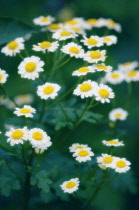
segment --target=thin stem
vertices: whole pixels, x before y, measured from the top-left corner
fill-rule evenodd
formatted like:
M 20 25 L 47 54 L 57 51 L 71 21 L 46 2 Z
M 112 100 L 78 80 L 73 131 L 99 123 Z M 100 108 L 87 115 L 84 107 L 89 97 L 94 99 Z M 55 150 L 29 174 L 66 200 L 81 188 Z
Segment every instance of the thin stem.
M 24 49 L 24 51 L 27 57 L 29 57 L 29 55 L 27 49 Z
M 23 61 L 24 59 L 24 58 L 19 52 L 18 55 Z
M 2 144 L 0 144 L 0 148 L 1 147 L 5 150 L 9 151 L 9 152 L 19 156 L 21 156 L 21 155 L 17 153 L 13 150 L 9 148 Z
M 78 176 L 80 180 L 81 177 L 81 163 L 79 161 L 78 166 Z
M 45 110 L 46 102 L 46 100 L 43 100 L 42 103 L 42 108 L 40 114 L 40 118 L 39 116 L 38 122 L 41 122 L 43 118 Z
M 67 121 L 71 121 L 72 122 L 71 120 L 67 115 L 64 109 L 58 100 L 55 99 L 57 103 L 61 109 L 61 111 L 62 111 L 64 115 L 67 120 Z
M 112 178 L 106 180 L 106 182 L 110 182 L 114 180 L 118 175 L 120 173 L 116 173 Z

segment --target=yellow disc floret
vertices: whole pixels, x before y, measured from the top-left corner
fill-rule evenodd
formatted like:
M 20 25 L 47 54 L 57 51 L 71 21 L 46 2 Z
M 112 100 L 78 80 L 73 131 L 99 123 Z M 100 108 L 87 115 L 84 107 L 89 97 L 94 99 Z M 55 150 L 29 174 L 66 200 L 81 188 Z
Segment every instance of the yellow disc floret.
M 133 77 L 137 75 L 137 71 L 131 70 L 133 71 L 128 72 L 128 74 L 126 74 L 130 77 Z
M 111 41 L 111 38 L 107 37 L 105 37 L 104 36 L 103 41 L 107 41 L 105 42 L 110 41 Z
M 73 149 L 83 149 L 85 147 L 81 146 L 77 146 Z
M 83 83 L 80 87 L 80 91 L 85 92 L 87 92 L 91 90 L 92 88 L 92 86 L 88 83 Z
M 116 166 L 120 168 L 122 168 L 126 167 L 126 165 L 125 161 L 121 160 L 120 160 L 116 162 Z
M 10 41 L 12 42 L 8 43 L 8 47 L 10 50 L 14 50 L 18 47 L 18 43 L 15 41 Z
M 98 92 L 101 97 L 103 98 L 107 98 L 109 95 L 109 94 L 108 90 L 104 89 L 100 89 Z
M 122 113 L 117 113 L 116 112 L 115 117 L 121 117 L 122 115 Z
M 20 111 L 20 113 L 25 114 L 27 114 L 31 112 L 31 110 L 27 108 L 22 108 Z
M 13 130 L 12 137 L 14 140 L 17 140 L 23 137 L 24 134 L 22 130 L 15 130 L 14 132 Z
M 3 77 L 0 73 L 0 79 L 1 81 Z
M 46 22 L 50 20 L 48 19 L 50 18 L 44 17 L 39 21 L 44 22 Z
M 102 69 L 107 70 L 107 67 L 103 65 L 97 65 L 98 70 L 99 69 Z
M 26 71 L 30 73 L 35 71 L 36 67 L 36 64 L 34 62 L 30 62 L 28 63 L 27 63 L 25 67 Z
M 51 47 L 52 44 L 51 43 L 47 41 L 43 41 L 40 45 L 40 48 L 44 49 L 50 47 Z
M 36 141 L 41 141 L 43 137 L 43 134 L 40 132 L 37 131 L 32 134 L 33 139 L 38 140 Z
M 46 86 L 43 91 L 46 95 L 48 95 L 54 92 L 54 87 L 52 86 Z
M 62 31 L 60 34 L 60 36 L 70 36 L 72 34 L 68 31 Z
M 69 50 L 69 52 L 76 54 L 79 54 L 79 49 L 76 47 L 70 47 Z
M 93 24 L 97 23 L 97 19 L 89 19 L 88 18 L 87 23 L 92 24 Z
M 49 25 L 49 28 L 53 30 L 57 30 L 61 28 L 60 27 L 58 24 L 53 24 Z
M 104 157 L 103 160 L 103 162 L 107 164 L 112 163 L 113 159 L 114 158 L 107 156 L 109 157 Z
M 87 44 L 92 45 L 96 45 L 98 43 L 96 39 L 90 38 L 88 39 L 87 40 Z
M 97 59 L 101 58 L 101 53 L 98 51 L 93 51 L 90 53 L 90 57 L 93 59 Z
M 74 182 L 68 182 L 65 187 L 69 189 L 73 188 L 74 186 L 75 188 L 76 183 Z
M 86 150 L 82 150 L 78 152 L 78 156 L 83 157 L 85 157 L 89 155 L 89 152 Z
M 78 72 L 82 73 L 85 72 L 89 71 L 89 68 L 87 67 L 82 67 L 78 69 Z
M 108 141 L 108 143 L 113 144 L 118 144 L 118 142 L 113 140 L 109 140 L 111 141 Z
M 119 74 L 113 73 L 111 75 L 112 78 L 118 78 L 119 76 Z

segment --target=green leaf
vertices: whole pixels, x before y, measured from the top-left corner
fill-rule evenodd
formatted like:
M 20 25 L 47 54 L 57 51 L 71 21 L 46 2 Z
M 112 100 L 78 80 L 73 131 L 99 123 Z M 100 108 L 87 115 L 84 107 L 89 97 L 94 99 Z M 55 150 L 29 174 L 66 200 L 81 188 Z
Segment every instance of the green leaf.
M 16 38 L 20 37 L 24 37 L 27 34 L 34 32 L 34 29 L 18 20 L 14 18 L 5 17 L 1 17 L 3 18 L 0 18 L 0 44 L 3 44 L 11 41 L 15 39 Z
M 87 111 L 84 116 L 83 115 L 82 121 L 85 121 L 91 123 L 96 123 L 96 122 L 101 120 L 103 116 L 101 114 L 92 112 L 93 111 Z M 78 111 L 76 112 L 78 116 L 79 117 L 80 117 L 83 111 L 84 110 L 78 109 L 80 110 L 76 110 Z
M 4 160 L 0 160 L 0 166 L 4 165 L 6 162 Z
M 54 197 L 54 196 L 51 190 L 50 189 L 49 193 L 46 193 L 43 191 L 40 192 L 40 196 L 42 199 L 44 203 L 48 203 L 52 201 L 53 201 Z
M 31 180 L 31 184 L 32 186 L 37 185 L 37 187 L 43 191 L 43 192 L 48 193 L 50 190 L 50 186 L 48 186 L 52 184 L 52 182 L 48 177 L 48 173 L 44 170 L 41 171 L 37 172 L 36 174 L 32 175 Z

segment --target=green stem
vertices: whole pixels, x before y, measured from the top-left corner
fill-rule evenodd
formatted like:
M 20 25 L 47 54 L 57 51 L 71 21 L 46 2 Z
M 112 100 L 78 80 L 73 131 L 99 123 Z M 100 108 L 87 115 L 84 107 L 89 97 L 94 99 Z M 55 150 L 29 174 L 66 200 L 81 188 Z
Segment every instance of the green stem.
M 9 151 L 11 153 L 16 155 L 21 156 L 21 155 L 17 153 L 13 150 L 9 148 L 4 145 L 0 144 L 0 148 L 1 147 L 5 150 Z
M 111 178 L 106 180 L 106 182 L 110 182 L 114 180 L 117 176 L 119 173 L 117 173 Z
M 45 110 L 46 102 L 46 100 L 43 100 L 42 103 L 42 108 L 40 114 L 40 118 L 39 116 L 38 122 L 41 122 L 43 118 Z
M 19 52 L 18 55 L 23 61 L 24 59 L 24 58 Z
M 57 103 L 61 109 L 61 111 L 62 111 L 64 115 L 67 120 L 67 121 L 71 121 L 72 123 L 72 121 L 67 115 L 64 109 L 58 100 L 55 99 Z
M 24 49 L 24 51 L 27 57 L 29 57 L 29 55 L 27 49 Z M 24 59 L 23 57 L 22 59 Z

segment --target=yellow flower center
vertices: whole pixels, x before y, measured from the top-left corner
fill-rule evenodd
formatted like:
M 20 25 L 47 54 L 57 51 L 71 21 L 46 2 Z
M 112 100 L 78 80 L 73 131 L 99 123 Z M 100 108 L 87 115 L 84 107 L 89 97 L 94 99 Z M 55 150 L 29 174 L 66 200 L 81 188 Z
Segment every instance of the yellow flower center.
M 76 47 L 70 47 L 69 50 L 69 52 L 76 54 L 79 54 L 79 49 Z
M 125 161 L 121 160 L 120 160 L 116 162 L 116 166 L 120 168 L 122 168 L 126 167 L 126 165 Z
M 49 25 L 49 28 L 53 30 L 57 30 L 61 28 L 60 27 L 58 24 L 53 24 Z
M 90 53 L 90 57 L 93 59 L 97 59 L 101 58 L 101 53 L 98 51 L 93 51 Z
M 121 113 L 117 113 L 116 112 L 115 117 L 121 117 L 123 115 Z
M 103 41 L 111 41 L 111 38 L 107 37 L 103 38 Z
M 65 187 L 69 189 L 73 188 L 74 186 L 75 188 L 76 183 L 74 182 L 68 182 Z
M 79 71 L 80 73 L 89 71 L 89 68 L 87 67 L 82 67 L 78 69 L 78 73 Z
M 18 43 L 15 41 L 10 41 L 12 42 L 8 43 L 8 48 L 11 50 L 13 50 L 17 48 L 18 47 Z
M 132 62 L 126 62 L 122 65 L 127 66 L 132 64 Z
M 106 22 L 109 24 L 107 25 L 111 26 L 115 26 L 116 24 L 114 21 L 110 20 Z
M 107 67 L 103 65 L 97 65 L 98 70 L 99 69 L 102 69 L 107 70 Z
M 111 75 L 112 78 L 118 78 L 119 76 L 119 74 L 113 73 Z
M 54 87 L 52 86 L 46 86 L 43 91 L 46 95 L 48 95 L 54 92 Z
M 2 80 L 3 76 L 3 75 L 0 74 L 0 80 Z
M 96 39 L 90 38 L 88 39 L 87 40 L 87 44 L 92 45 L 96 45 L 98 42 Z
M 133 71 L 135 70 L 128 72 L 128 76 L 131 77 L 133 77 L 137 75 L 137 71 Z
M 103 162 L 107 164 L 112 163 L 113 159 L 112 157 L 104 157 L 103 160 Z
M 86 150 L 82 150 L 78 152 L 78 156 L 83 157 L 85 157 L 89 155 L 89 152 Z
M 91 24 L 95 24 L 97 21 L 97 19 L 89 19 L 88 18 L 87 23 Z
M 90 84 L 86 83 L 82 84 L 80 87 L 80 91 L 83 92 L 87 92 L 91 90 L 92 88 L 92 86 Z
M 109 95 L 109 94 L 108 90 L 104 89 L 100 89 L 98 92 L 101 97 L 103 98 L 107 98 Z
M 14 140 L 17 140 L 23 137 L 24 134 L 23 131 L 19 130 L 15 130 L 14 132 L 13 130 L 12 137 Z
M 25 114 L 27 114 L 31 112 L 31 110 L 27 108 L 22 108 L 20 111 L 20 113 Z
M 40 44 L 40 48 L 44 49 L 50 47 L 51 47 L 52 44 L 50 42 L 46 41 L 45 41 Z
M 31 62 L 27 63 L 25 67 L 26 71 L 32 73 L 30 72 L 34 72 L 36 68 L 36 64 L 34 62 Z
M 33 138 L 38 141 L 41 141 L 43 137 L 43 134 L 40 132 L 37 131 L 32 134 L 32 138 Z
M 67 24 L 74 25 L 78 24 L 78 22 L 74 20 L 70 20 L 65 23 Z
M 72 28 L 70 29 L 76 32 L 82 31 L 79 29 L 81 28 L 73 27 L 75 28 Z
M 85 147 L 81 146 L 78 146 L 74 148 L 75 150 L 78 149 L 83 149 Z
M 63 31 L 59 34 L 62 36 L 70 36 L 72 34 L 68 31 Z
M 46 22 L 50 20 L 48 19 L 50 18 L 44 17 L 39 21 L 44 22 Z
M 113 144 L 118 144 L 118 142 L 113 140 L 109 140 L 111 141 L 107 141 L 108 143 Z

